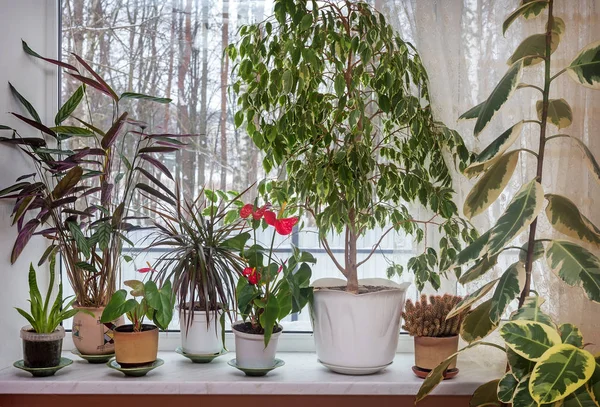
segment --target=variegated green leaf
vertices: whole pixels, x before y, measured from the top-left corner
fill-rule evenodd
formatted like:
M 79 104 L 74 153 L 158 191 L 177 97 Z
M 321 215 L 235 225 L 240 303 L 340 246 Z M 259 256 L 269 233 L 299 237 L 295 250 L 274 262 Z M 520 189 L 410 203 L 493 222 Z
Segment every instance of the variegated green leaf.
M 478 259 L 485 253 L 489 239 L 491 231 L 487 231 L 481 235 L 468 246 L 460 252 L 458 254 L 455 261 L 455 264 L 448 268 L 452 268 L 456 266 L 460 266 L 464 264 L 469 263 Z
M 535 241 L 533 251 L 533 261 L 540 259 L 545 254 L 545 249 L 541 241 Z M 528 248 L 528 241 L 521 246 L 521 250 L 519 252 L 519 261 L 526 263 L 527 258 Z
M 510 319 L 513 321 L 522 320 L 537 322 L 547 325 L 555 329 L 555 325 L 551 317 L 545 313 L 541 311 L 541 306 L 545 301 L 542 297 L 536 296 L 529 296 L 526 297 L 522 306 L 516 311 L 512 314 Z
M 499 280 L 493 280 L 472 293 L 464 297 L 448 314 L 446 319 L 449 319 L 465 311 L 469 307 L 473 304 L 480 299 L 491 290 L 498 281 Z
M 520 381 L 524 380 L 531 372 L 535 366 L 535 362 L 529 360 L 519 355 L 511 349 L 507 347 L 507 360 L 513 375 Z
M 496 255 L 489 257 L 486 255 L 462 275 L 459 279 L 459 283 L 463 284 L 463 285 L 473 281 L 486 274 L 491 268 L 497 264 L 498 255 Z
M 559 330 L 561 337 L 562 343 L 572 345 L 579 348 L 582 348 L 584 344 L 583 341 L 583 337 L 579 329 L 571 323 L 566 323 L 559 326 Z
M 573 118 L 572 111 L 570 106 L 566 100 L 561 98 L 562 99 L 550 99 L 548 107 L 548 121 L 558 127 L 558 129 L 564 128 L 570 126 L 572 123 Z M 538 119 L 541 120 L 542 116 L 543 103 L 540 99 L 536 103 L 536 108 Z
M 553 32 L 560 36 L 565 33 L 566 26 L 563 19 L 553 16 L 552 19 L 553 23 L 552 24 L 552 28 L 551 28 Z M 546 30 L 548 27 L 548 22 L 546 25 Z
M 519 294 L 524 283 L 525 275 L 525 269 L 524 264 L 520 262 L 516 262 L 509 266 L 509 267 L 503 274 L 499 280 L 493 295 L 490 311 L 490 317 L 491 321 L 497 324 L 500 320 L 510 302 L 512 302 Z
M 492 92 L 482 107 L 477 119 L 474 130 L 474 135 L 478 136 L 480 132 L 484 129 L 491 120 L 495 114 L 510 97 L 518 85 L 522 70 L 523 64 L 521 60 L 511 66 Z
M 592 377 L 595 367 L 595 361 L 593 355 L 587 351 L 579 349 L 572 345 L 566 344 L 560 344 L 548 349 L 537 362 L 530 377 L 529 388 L 531 395 L 538 404 L 545 404 L 554 402 L 563 399 L 581 387 Z
M 501 378 L 498 384 L 497 388 L 497 392 L 498 398 L 501 402 L 506 403 L 511 403 L 518 384 L 519 382 L 510 370 Z
M 514 125 L 499 136 L 499 137 L 486 147 L 464 171 L 465 174 L 470 178 L 480 173 L 493 165 L 512 144 L 517 140 L 521 133 L 524 121 L 521 121 Z
M 522 60 L 524 66 L 534 65 L 543 61 L 546 53 L 546 33 L 542 34 L 535 34 L 526 38 L 521 43 L 507 61 L 507 65 L 512 65 L 517 61 Z M 560 36 L 553 32 L 551 42 L 551 53 L 553 53 L 558 47 L 560 40 Z
M 481 103 L 470 109 L 466 112 L 461 115 L 458 120 L 463 120 L 474 119 L 478 117 L 485 103 L 485 101 Z
M 586 87 L 594 89 L 600 89 L 600 41 L 588 45 L 582 49 L 567 68 L 567 72 L 572 79 Z
M 598 407 L 599 404 L 596 403 L 593 398 L 592 395 L 585 386 L 582 386 L 563 400 L 559 401 L 561 402 L 560 407 Z
M 582 286 L 589 299 L 596 302 L 600 302 L 600 259 L 586 249 L 578 245 L 568 241 L 560 240 L 553 240 L 548 246 L 546 250 L 546 258 L 549 266 L 563 281 L 572 286 Z
M 590 170 L 594 175 L 597 182 L 600 183 L 600 166 L 596 160 L 593 154 L 587 145 L 580 140 L 574 137 L 570 137 L 571 139 L 576 141 L 579 147 L 584 154 L 586 158 L 586 162 Z
M 482 407 L 486 406 L 491 407 L 501 407 L 501 403 L 498 399 L 497 391 L 498 387 L 499 379 L 497 379 L 489 382 L 485 383 L 477 388 L 474 393 L 469 403 L 469 407 Z
M 490 232 L 490 238 L 488 244 L 488 252 L 492 254 L 496 254 L 528 227 L 538 215 L 542 209 L 544 195 L 542 186 L 534 179 L 525 185 L 519 190 L 497 222 Z
M 595 357 L 596 364 L 594 373 L 591 378 L 586 385 L 586 387 L 591 395 L 593 399 L 597 404 L 595 405 L 600 405 L 600 354 L 596 354 Z
M 496 329 L 497 325 L 492 322 L 489 317 L 491 305 L 491 299 L 481 304 L 470 312 L 465 318 L 462 324 L 460 332 L 462 339 L 469 343 L 474 342 L 485 337 Z
M 519 320 L 507 322 L 500 329 L 500 334 L 505 341 L 507 346 L 521 356 L 534 361 L 538 361 L 547 350 L 556 345 L 561 344 L 561 339 L 559 333 L 554 329 L 547 325 L 532 321 Z
M 484 211 L 499 197 L 511 178 L 518 162 L 519 156 L 519 151 L 512 151 L 504 155 L 488 169 L 482 177 L 474 186 L 466 197 L 463 209 L 465 216 L 470 219 Z
M 587 218 L 579 212 L 578 208 L 572 201 L 565 197 L 559 195 L 547 194 L 546 197 L 548 204 L 545 211 L 548 218 L 554 229 L 570 237 L 578 239 L 594 245 L 600 249 L 600 232 L 596 226 Z
M 507 17 L 503 24 L 503 34 L 505 34 L 510 25 L 520 16 L 524 16 L 526 18 L 530 18 L 539 14 L 548 4 L 548 2 L 543 0 L 536 0 L 534 1 L 524 2 L 515 10 Z
M 537 401 L 536 403 L 529 391 L 529 376 L 520 381 L 518 385 L 513 398 L 513 406 L 515 407 L 519 406 L 520 407 L 539 407 Z

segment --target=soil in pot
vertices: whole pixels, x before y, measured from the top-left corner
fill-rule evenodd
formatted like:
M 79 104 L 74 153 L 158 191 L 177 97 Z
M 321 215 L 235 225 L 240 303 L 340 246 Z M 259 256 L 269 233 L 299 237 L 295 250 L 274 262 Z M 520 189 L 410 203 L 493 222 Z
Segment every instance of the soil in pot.
M 158 345 L 158 329 L 155 325 L 143 324 L 141 332 L 135 332 L 132 324 L 118 326 L 114 331 L 115 335 L 115 354 L 117 363 L 124 368 L 132 368 L 144 366 L 151 364 L 157 359 Z
M 254 327 L 250 322 L 247 322 L 239 324 L 233 326 L 232 329 L 243 333 L 250 334 L 262 335 L 264 334 L 264 330 L 259 326 Z M 282 331 L 282 327 L 280 326 L 275 326 L 272 333 L 276 333 Z
M 50 334 L 38 334 L 32 329 L 21 331 L 21 336 L 23 343 L 23 361 L 25 367 L 34 368 L 41 368 L 54 367 L 60 364 L 64 332 L 61 328 Z

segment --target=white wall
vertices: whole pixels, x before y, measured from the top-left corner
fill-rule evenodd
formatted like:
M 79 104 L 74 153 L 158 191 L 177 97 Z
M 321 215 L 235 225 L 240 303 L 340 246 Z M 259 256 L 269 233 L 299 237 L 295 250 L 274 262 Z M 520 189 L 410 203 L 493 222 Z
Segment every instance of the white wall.
M 52 122 L 57 105 L 57 70 L 39 60 L 35 60 L 24 53 L 21 46 L 21 38 L 41 55 L 57 58 L 58 50 L 57 42 L 58 25 L 57 0 L 0 0 L 0 123 L 19 129 L 23 136 L 40 136 L 39 132 L 30 130 L 7 112 L 20 112 L 20 106 L 12 96 L 8 85 L 9 81 L 31 102 L 44 122 Z M 29 262 L 37 263 L 46 246 L 45 240 L 40 237 L 32 239 L 15 264 L 10 265 L 10 255 L 16 234 L 16 227 L 10 227 L 10 216 L 12 209 L 12 202 L 0 201 L 0 319 L 2 327 L 0 331 L 0 368 L 22 357 L 19 329 L 27 323 L 13 308 L 17 306 L 28 310 L 28 292 L 27 275 Z M 21 175 L 33 172 L 26 157 L 18 149 L 0 144 L 0 190 L 10 185 Z M 45 287 L 47 283 L 47 273 L 40 273 L 41 286 Z M 2 136 L 10 136 L 10 132 L 2 131 Z

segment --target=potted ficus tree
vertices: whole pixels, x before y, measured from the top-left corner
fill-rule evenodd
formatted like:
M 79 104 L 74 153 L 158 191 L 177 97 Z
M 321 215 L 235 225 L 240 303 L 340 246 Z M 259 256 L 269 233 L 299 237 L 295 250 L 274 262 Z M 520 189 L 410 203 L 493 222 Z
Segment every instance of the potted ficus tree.
M 383 238 L 391 232 L 404 232 L 423 245 L 422 252 L 408 262 L 407 268 L 413 272 L 419 290 L 428 282 L 439 288 L 440 276 L 436 270 L 438 263 L 445 270 L 460 248 L 460 237 L 470 240 L 470 226 L 458 217 L 453 198 L 450 167 L 444 157 L 444 152 L 463 169 L 469 156 L 459 135 L 434 120 L 430 107 L 426 72 L 413 46 L 400 38 L 379 12 L 363 2 L 309 1 L 275 1 L 275 16 L 259 24 L 242 27 L 240 42 L 228 48 L 229 56 L 236 61 L 234 90 L 238 95 L 240 110 L 235 117 L 235 124 L 244 127 L 256 146 L 265 153 L 263 164 L 267 172 L 277 166 L 285 166 L 285 177 L 272 185 L 272 198 L 309 213 L 318 228 L 320 242 L 337 270 L 346 278 L 314 281 L 313 325 L 318 359 L 330 368 L 347 373 L 373 373 L 390 364 L 395 354 L 406 287 L 384 279 L 359 280 L 358 271 L 376 252 Z M 381 238 L 366 255 L 359 257 L 359 239 L 371 230 L 380 230 Z M 342 234 L 344 243 L 343 261 L 335 256 L 328 239 L 332 232 Z M 439 241 L 439 256 L 428 230 L 436 226 L 446 236 Z M 417 202 L 430 214 L 420 219 L 410 207 Z M 402 264 L 391 269 L 402 272 Z
M 30 157 L 35 167 L 35 173 L 21 175 L 16 183 L 0 191 L 0 198 L 15 200 L 11 223 L 19 230 L 11 255 L 11 262 L 15 262 L 33 235 L 43 235 L 50 243 L 40 260 L 39 266 L 51 255 L 60 252 L 65 268 L 67 278 L 75 294 L 74 308 L 88 311 L 75 314 L 73 322 L 73 342 L 82 355 L 112 354 L 115 350 L 109 326 L 99 324 L 99 318 L 116 288 L 124 244 L 134 245 L 127 237 L 127 233 L 140 228 L 139 217 L 132 207 L 132 198 L 138 191 L 168 203 L 174 203 L 169 191 L 149 170 L 154 167 L 165 178 L 173 179 L 168 169 L 158 158 L 161 154 L 177 151 L 181 144 L 176 135 L 148 133 L 144 123 L 130 119 L 128 113 L 120 111 L 124 101 L 138 99 L 167 104 L 170 100 L 126 92 L 119 96 L 80 56 L 74 55 L 81 67 L 42 57 L 23 42 L 23 49 L 27 54 L 63 68 L 66 74 L 83 83 L 58 111 L 52 124 L 43 124 L 34 107 L 11 84 L 11 91 L 24 108 L 23 114 L 11 113 L 18 119 L 40 133 L 38 137 L 23 137 L 15 130 L 7 126 L 0 126 L 8 137 L 0 137 L 0 143 L 18 147 Z M 87 92 L 98 92 L 106 96 L 113 106 L 115 114 L 103 131 L 92 116 L 74 117 L 77 108 L 86 98 Z
M 150 247 L 163 247 L 167 248 L 154 265 L 159 279 L 167 279 L 173 281 L 173 290 L 176 295 L 182 336 L 182 352 L 193 360 L 199 360 L 198 355 L 215 355 L 224 349 L 224 324 L 226 316 L 234 323 L 231 312 L 236 310 L 235 294 L 237 281 L 242 275 L 244 261 L 239 254 L 250 235 L 241 231 L 246 224 L 239 219 L 239 208 L 244 204 L 239 200 L 240 194 L 202 189 L 198 197 L 192 200 L 184 198 L 177 187 L 175 194 L 176 205 L 167 207 L 163 210 L 157 210 L 156 231 L 152 234 Z
M 576 52 L 570 64 L 552 75 L 552 54 L 559 46 L 566 29 L 565 21 L 554 15 L 554 0 L 540 1 L 522 1 L 502 25 L 505 33 L 513 22 L 523 18 L 546 17 L 546 31 L 523 40 L 508 61 L 509 69 L 487 99 L 461 116 L 465 119 L 476 119 L 474 134 L 479 135 L 516 89 L 529 87 L 541 92 L 536 103 L 537 118 L 524 118 L 492 141 L 476 158 L 465 174 L 481 176 L 467 197 L 464 206 L 464 213 L 470 217 L 481 213 L 495 201 L 508 184 L 521 154 L 531 154 L 537 163 L 536 170 L 513 197 L 494 226 L 457 255 L 456 264 L 474 264 L 459 280 L 462 284 L 485 279 L 503 251 L 518 250 L 518 259 L 496 279 L 485 283 L 456 306 L 449 317 L 467 307 L 472 309 L 463 322 L 461 335 L 468 345 L 438 365 L 426 379 L 417 396 L 417 402 L 430 393 L 442 379 L 442 374 L 461 351 L 480 345 L 491 345 L 506 353 L 507 371 L 501 378 L 482 385 L 474 394 L 470 405 L 497 405 L 510 402 L 513 406 L 575 406 L 600 405 L 600 358 L 586 349 L 586 343 L 579 329 L 570 323 L 558 324 L 541 309 L 544 299 L 532 293 L 533 265 L 545 258 L 548 268 L 568 285 L 581 287 L 585 296 L 596 303 L 600 302 L 600 259 L 597 254 L 600 243 L 600 230 L 572 201 L 555 190 L 544 190 L 542 183 L 548 162 L 547 148 L 558 140 L 566 140 L 580 149 L 595 181 L 600 181 L 600 167 L 589 147 L 580 139 L 564 133 L 574 120 L 568 100 L 550 98 L 551 89 L 557 79 L 566 72 L 577 83 L 591 89 L 600 90 L 600 42 L 593 43 Z M 519 140 L 524 123 L 537 127 L 539 132 L 537 152 L 522 148 L 510 149 Z M 550 239 L 539 235 L 538 223 L 545 205 L 546 219 L 554 230 L 568 238 Z M 522 72 L 537 64 L 544 64 L 539 83 L 520 83 Z M 481 341 L 498 328 L 505 346 Z M 518 301 L 518 309 L 511 314 L 508 322 L 499 324 L 512 301 Z M 524 234 L 525 245 L 515 246 L 513 241 Z M 493 290 L 492 297 L 484 301 L 483 297 Z M 544 178 L 544 184 L 556 188 Z

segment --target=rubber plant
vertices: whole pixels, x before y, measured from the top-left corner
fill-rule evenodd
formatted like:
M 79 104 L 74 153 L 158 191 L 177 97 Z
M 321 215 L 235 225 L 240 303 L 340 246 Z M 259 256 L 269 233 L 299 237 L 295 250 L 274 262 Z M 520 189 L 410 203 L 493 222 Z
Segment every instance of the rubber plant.
M 235 125 L 244 127 L 256 146 L 264 152 L 263 166 L 267 173 L 276 168 L 284 168 L 285 175 L 268 185 L 274 201 L 308 212 L 316 221 L 321 245 L 347 280 L 346 291 L 358 292 L 358 269 L 372 257 L 387 234 L 393 231 L 407 233 L 424 244 L 424 251 L 408 261 L 408 267 L 415 275 L 419 290 L 428 281 L 439 288 L 441 276 L 435 271 L 438 264 L 445 270 L 460 249 L 460 237 L 470 241 L 471 227 L 460 218 L 453 197 L 451 166 L 445 161 L 444 152 L 463 170 L 470 156 L 460 136 L 434 120 L 430 105 L 426 71 L 414 47 L 400 38 L 382 15 L 366 3 L 351 1 L 323 1 L 275 0 L 274 16 L 258 24 L 240 28 L 240 41 L 227 48 L 228 56 L 235 61 L 233 90 L 238 96 L 239 111 L 235 115 Z M 357 243 L 366 231 L 382 227 L 381 238 L 363 260 L 358 259 Z M 328 240 L 331 231 L 344 235 L 344 262 L 335 257 Z M 447 236 L 441 239 L 439 256 L 427 232 L 428 226 L 436 226 Z M 415 217 L 409 208 L 417 201 L 431 213 L 423 218 Z M 392 275 L 403 270 L 399 264 L 387 270 Z
M 566 28 L 563 20 L 553 15 L 554 0 L 522 1 L 503 24 L 504 34 L 517 18 L 546 17 L 546 32 L 528 37 L 519 45 L 508 61 L 509 68 L 487 100 L 462 115 L 462 119 L 476 119 L 474 132 L 477 137 L 515 90 L 526 87 L 538 90 L 541 94 L 536 102 L 537 118 L 520 120 L 486 147 L 465 171 L 468 176 L 481 176 L 465 200 L 464 211 L 470 218 L 482 212 L 496 200 L 509 182 L 521 154 L 531 154 L 537 162 L 537 170 L 514 196 L 494 226 L 457 255 L 455 266 L 475 263 L 459 280 L 463 284 L 481 279 L 495 265 L 500 254 L 508 250 L 519 249 L 519 260 L 508 267 L 500 277 L 485 284 L 462 300 L 447 317 L 451 317 L 470 305 L 472 310 L 463 323 L 460 336 L 470 344 L 465 349 L 481 344 L 480 340 L 496 329 L 509 304 L 518 298 L 518 309 L 499 330 L 506 347 L 508 371 L 502 378 L 483 385 L 474 394 L 470 406 L 497 405 L 508 403 L 517 406 L 557 405 L 565 406 L 600 405 L 600 358 L 587 351 L 580 331 L 570 323 L 558 325 L 540 309 L 544 299 L 532 294 L 532 269 L 535 262 L 545 260 L 549 268 L 569 286 L 580 286 L 591 301 L 600 302 L 600 259 L 583 244 L 596 250 L 600 247 L 600 231 L 577 207 L 569 198 L 558 194 L 556 190 L 546 191 L 542 188 L 547 145 L 565 138 L 581 150 L 594 178 L 600 182 L 600 167 L 589 148 L 578 138 L 561 132 L 572 124 L 572 111 L 566 99 L 550 99 L 551 85 L 565 72 L 577 83 L 592 89 L 600 90 L 600 42 L 590 44 L 578 52 L 568 66 L 557 71 L 551 64 L 552 54 L 557 48 Z M 507 151 L 518 140 L 525 123 L 539 128 L 539 152 L 519 148 Z M 442 379 L 441 374 L 454 355 L 434 370 L 425 381 L 418 394 L 417 401 L 426 396 Z M 570 239 L 547 239 L 537 234 L 538 220 L 545 205 L 545 216 L 555 230 Z M 538 64 L 543 64 L 543 75 L 538 85 L 519 82 L 522 71 Z M 525 233 L 527 242 L 521 247 L 512 246 L 511 242 Z M 475 306 L 487 293 L 493 291 L 491 298 Z
M 29 157 L 34 164 L 35 172 L 19 177 L 14 184 L 0 191 L 0 198 L 15 200 L 11 223 L 17 226 L 18 234 L 12 250 L 11 263 L 15 262 L 34 235 L 43 235 L 51 242 L 39 261 L 39 266 L 55 253 L 60 252 L 66 268 L 66 274 L 75 294 L 77 306 L 86 307 L 105 306 L 115 291 L 124 243 L 133 244 L 127 237 L 126 233 L 142 227 L 134 223 L 142 218 L 133 213 L 132 198 L 138 192 L 167 203 L 174 203 L 174 193 L 148 170 L 153 167 L 166 178 L 174 179 L 167 167 L 157 158 L 157 154 L 175 152 L 184 144 L 177 138 L 183 135 L 153 134 L 146 131 L 147 124 L 129 118 L 128 112 L 122 112 L 120 102 L 133 99 L 140 99 L 161 103 L 170 103 L 168 99 L 127 92 L 119 96 L 81 57 L 74 55 L 83 71 L 70 64 L 40 56 L 23 41 L 23 49 L 29 55 L 63 68 L 66 74 L 82 83 L 58 111 L 52 124 L 44 124 L 32 104 L 10 84 L 12 93 L 22 106 L 24 115 L 17 113 L 11 114 L 29 126 L 29 131 L 40 131 L 40 137 L 22 137 L 16 130 L 6 126 L 0 126 L 1 131 L 13 133 L 8 137 L 0 137 L 0 143 L 17 147 Z M 91 119 L 83 120 L 73 115 L 90 90 L 106 96 L 113 106 L 113 118 L 109 129 L 102 130 L 95 126 Z M 84 147 L 71 150 L 64 147 L 64 143 L 75 137 Z

